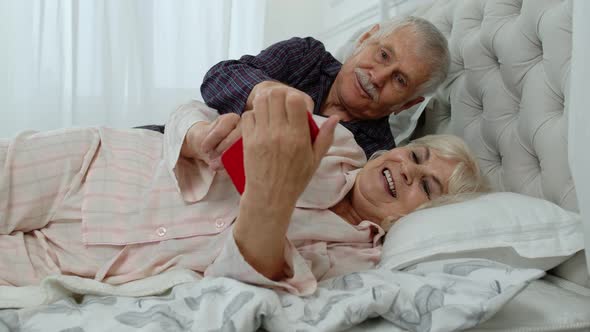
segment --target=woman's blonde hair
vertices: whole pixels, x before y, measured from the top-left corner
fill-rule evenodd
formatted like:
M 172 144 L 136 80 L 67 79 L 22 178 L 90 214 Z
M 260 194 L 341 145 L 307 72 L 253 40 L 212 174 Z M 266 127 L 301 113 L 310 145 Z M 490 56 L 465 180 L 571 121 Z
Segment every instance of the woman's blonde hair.
M 458 161 L 458 165 L 456 166 L 449 179 L 448 186 L 448 193 L 425 203 L 419 206 L 416 210 L 424 209 L 468 200 L 490 191 L 488 183 L 481 173 L 476 159 L 470 150 L 462 139 L 453 135 L 428 135 L 412 141 L 406 146 L 411 147 L 426 147 L 430 149 L 435 150 L 440 157 L 456 161 Z M 400 216 L 386 218 L 385 223 L 389 225 Z M 371 159 L 372 159 L 383 152 L 377 152 Z
M 489 191 L 489 186 L 487 181 L 481 173 L 479 166 L 475 157 L 466 144 L 461 138 L 453 135 L 428 135 L 409 142 L 408 146 L 426 147 L 435 150 L 440 157 L 457 161 L 459 162 L 449 179 L 448 192 L 445 196 L 452 195 L 480 193 Z

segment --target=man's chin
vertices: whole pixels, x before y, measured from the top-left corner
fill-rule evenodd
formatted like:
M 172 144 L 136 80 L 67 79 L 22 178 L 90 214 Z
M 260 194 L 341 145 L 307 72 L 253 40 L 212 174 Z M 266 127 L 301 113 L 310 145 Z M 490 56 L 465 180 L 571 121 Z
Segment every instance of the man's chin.
M 376 118 L 372 116 L 371 117 L 371 112 L 367 112 L 368 109 L 369 111 L 369 106 L 366 104 L 355 104 L 351 105 L 350 104 L 348 108 L 347 108 L 349 116 L 355 120 L 371 120 Z
M 372 101 L 365 96 L 360 96 L 355 93 L 345 95 L 340 95 L 340 103 L 343 109 L 346 110 L 347 115 L 350 119 L 342 121 L 365 120 L 369 119 L 366 114 L 366 110 L 370 108 Z

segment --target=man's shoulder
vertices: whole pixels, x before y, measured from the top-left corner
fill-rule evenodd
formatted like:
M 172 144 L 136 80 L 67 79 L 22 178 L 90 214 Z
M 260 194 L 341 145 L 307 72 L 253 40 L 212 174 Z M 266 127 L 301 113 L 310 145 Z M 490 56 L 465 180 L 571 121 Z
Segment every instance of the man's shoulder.
M 306 37 L 293 37 L 289 39 L 277 43 L 276 45 L 282 45 L 286 47 L 293 48 L 308 52 L 315 52 L 328 53 L 325 48 L 325 45 L 320 41 L 310 36 Z
M 310 45 L 314 45 L 324 47 L 324 44 L 319 40 L 315 39 L 315 38 L 310 36 L 304 37 L 295 36 L 287 40 L 289 42 L 306 44 Z
M 382 150 L 388 150 L 395 147 L 395 141 L 389 126 L 388 117 L 371 120 L 360 120 L 341 123 L 352 132 L 357 142 L 364 150 L 368 159 L 375 151 Z

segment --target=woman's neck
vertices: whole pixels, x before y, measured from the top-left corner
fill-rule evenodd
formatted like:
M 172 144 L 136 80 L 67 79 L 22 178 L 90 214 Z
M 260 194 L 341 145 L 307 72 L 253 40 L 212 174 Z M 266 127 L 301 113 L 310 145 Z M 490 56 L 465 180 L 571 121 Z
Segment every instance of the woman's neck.
M 349 223 L 353 225 L 357 225 L 364 220 L 360 216 L 354 209 L 352 205 L 351 198 L 351 191 L 342 200 L 333 206 L 329 208 L 332 212 L 336 214 L 345 220 Z

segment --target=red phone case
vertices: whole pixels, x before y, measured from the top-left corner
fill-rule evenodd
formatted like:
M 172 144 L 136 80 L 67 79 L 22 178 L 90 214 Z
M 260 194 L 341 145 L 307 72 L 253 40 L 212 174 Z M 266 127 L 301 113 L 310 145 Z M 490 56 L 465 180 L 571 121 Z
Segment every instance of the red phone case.
M 242 194 L 245 188 L 245 174 L 243 162 L 243 146 L 242 139 L 241 137 L 221 155 L 221 160 L 234 185 L 239 193 Z M 307 112 L 310 131 L 310 135 L 312 143 L 314 142 L 319 130 L 310 112 Z

